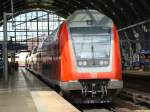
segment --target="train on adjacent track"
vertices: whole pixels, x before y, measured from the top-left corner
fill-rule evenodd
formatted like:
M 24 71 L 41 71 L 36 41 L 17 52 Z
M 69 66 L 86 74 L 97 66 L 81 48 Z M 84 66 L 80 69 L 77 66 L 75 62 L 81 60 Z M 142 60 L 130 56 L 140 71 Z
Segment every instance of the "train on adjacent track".
M 110 103 L 112 100 L 112 96 L 119 90 L 123 87 L 122 72 L 121 67 L 121 60 L 119 44 L 119 40 L 118 33 L 114 24 L 112 20 L 108 17 L 95 10 L 77 10 L 70 16 L 54 31 L 41 43 L 27 56 L 26 61 L 26 68 L 27 68 L 47 81 L 60 93 L 64 93 L 70 96 L 74 103 Z

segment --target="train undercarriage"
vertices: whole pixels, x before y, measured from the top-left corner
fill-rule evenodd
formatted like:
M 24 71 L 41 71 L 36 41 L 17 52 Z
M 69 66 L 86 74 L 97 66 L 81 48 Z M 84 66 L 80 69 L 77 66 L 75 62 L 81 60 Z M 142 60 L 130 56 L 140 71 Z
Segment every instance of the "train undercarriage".
M 108 89 L 109 80 L 105 79 L 107 80 L 81 80 L 79 81 L 81 85 L 82 86 L 80 90 L 70 90 L 67 94 L 69 95 L 69 99 L 70 97 L 72 101 L 73 102 L 77 104 L 85 104 L 100 103 L 110 103 L 112 102 L 112 98 L 115 97 L 116 93 L 117 93 L 117 89 Z

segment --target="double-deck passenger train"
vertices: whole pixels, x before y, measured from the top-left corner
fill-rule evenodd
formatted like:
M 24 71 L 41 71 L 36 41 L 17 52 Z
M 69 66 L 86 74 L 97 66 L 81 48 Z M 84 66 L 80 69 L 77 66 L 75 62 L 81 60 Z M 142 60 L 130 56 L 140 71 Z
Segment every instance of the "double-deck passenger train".
M 95 10 L 77 10 L 67 19 L 53 32 L 41 43 L 37 46 L 27 58 L 26 63 L 27 61 L 27 68 L 31 70 L 35 73 L 39 75 L 44 79 L 50 83 L 58 92 L 65 93 L 71 97 L 75 103 L 107 103 L 111 102 L 112 96 L 119 90 L 123 87 L 120 51 L 119 44 L 118 33 L 114 24 L 111 19 L 106 16 Z

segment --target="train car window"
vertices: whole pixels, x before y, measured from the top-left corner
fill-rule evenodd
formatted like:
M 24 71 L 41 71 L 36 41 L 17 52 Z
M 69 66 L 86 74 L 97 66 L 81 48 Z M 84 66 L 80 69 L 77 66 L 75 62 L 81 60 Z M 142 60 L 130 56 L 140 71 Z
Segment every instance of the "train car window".
M 78 59 L 108 59 L 110 57 L 110 53 L 111 37 L 111 28 L 101 27 L 73 27 L 75 28 L 71 28 L 70 30 L 72 42 L 74 48 L 75 54 Z
M 34 47 L 31 53 L 31 54 L 35 54 L 37 51 L 37 47 Z
M 53 38 L 55 40 L 57 37 L 58 28 L 56 28 L 51 34 L 51 38 Z
M 43 42 L 42 42 L 40 43 L 39 44 L 37 49 L 37 53 L 38 51 L 39 53 L 43 51 L 42 50 Z
M 45 51 L 47 48 L 48 42 L 48 38 L 46 38 L 43 43 L 42 47 L 42 51 L 43 49 Z
M 35 47 L 33 53 L 34 55 L 37 51 L 37 47 Z

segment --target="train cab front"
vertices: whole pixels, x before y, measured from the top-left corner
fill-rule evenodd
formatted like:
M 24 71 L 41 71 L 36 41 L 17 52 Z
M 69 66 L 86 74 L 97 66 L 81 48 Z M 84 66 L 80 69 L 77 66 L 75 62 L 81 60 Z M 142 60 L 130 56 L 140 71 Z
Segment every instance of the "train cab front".
M 66 25 L 66 29 L 64 28 L 68 33 L 65 39 L 67 36 L 68 40 L 66 44 L 65 42 L 65 47 L 63 47 L 61 59 L 62 59 L 62 72 L 60 84 L 61 88 L 65 91 L 69 91 L 69 93 L 76 103 L 110 103 L 112 94 L 116 92 L 116 90 L 120 89 L 124 86 L 123 85 L 121 74 L 120 59 L 118 61 L 119 55 L 119 47 L 117 42 L 119 42 L 114 38 L 118 38 L 115 33 L 116 33 L 114 29 L 112 20 L 96 11 L 92 10 L 86 11 L 87 10 L 83 10 L 81 11 L 77 11 L 74 16 L 70 17 L 67 22 Z M 80 20 L 76 19 L 80 17 Z

